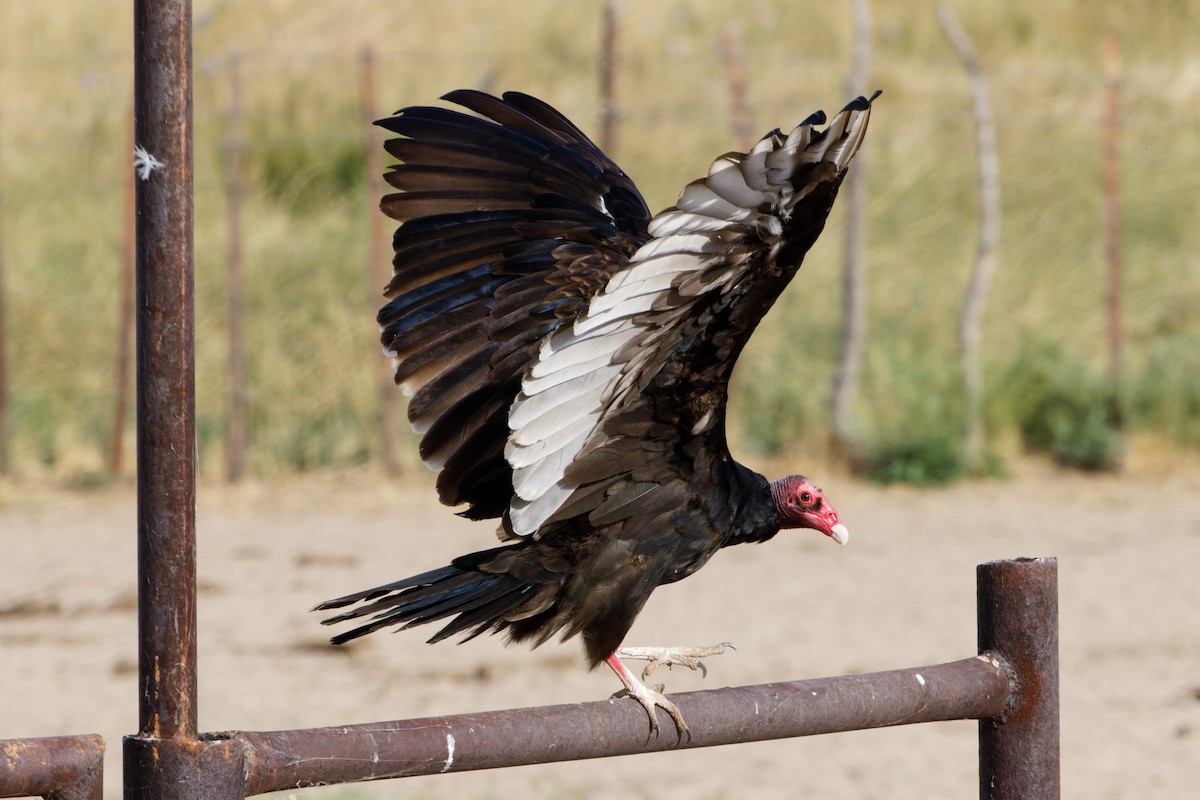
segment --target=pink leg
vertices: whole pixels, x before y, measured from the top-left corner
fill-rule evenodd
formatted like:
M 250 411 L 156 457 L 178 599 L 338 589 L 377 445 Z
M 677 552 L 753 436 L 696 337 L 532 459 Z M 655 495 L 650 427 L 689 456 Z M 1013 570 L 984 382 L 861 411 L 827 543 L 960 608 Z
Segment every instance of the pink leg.
M 624 685 L 629 695 L 638 701 L 645 709 L 649 717 L 651 731 L 657 735 L 660 730 L 656 714 L 656 707 L 664 709 L 674 720 L 680 739 L 686 733 L 690 733 L 678 707 L 663 695 L 661 686 L 655 689 L 645 686 L 623 663 L 618 656 L 617 650 L 606 659 L 607 663 Z

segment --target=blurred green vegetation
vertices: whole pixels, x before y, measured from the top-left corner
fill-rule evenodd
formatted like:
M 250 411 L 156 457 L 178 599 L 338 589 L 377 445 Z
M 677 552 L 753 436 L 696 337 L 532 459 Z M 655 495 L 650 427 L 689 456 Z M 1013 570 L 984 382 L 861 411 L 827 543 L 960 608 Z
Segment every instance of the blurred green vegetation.
M 1122 426 L 1116 398 L 1107 379 L 1088 370 L 1081 361 L 1069 358 L 1059 345 L 1051 343 L 1040 345 L 1026 345 L 1006 377 L 1000 390 L 1018 425 L 1023 443 L 1028 449 L 1048 453 L 1061 465 L 1090 470 L 1114 469 L 1120 462 L 1122 445 L 1118 429 Z
M 368 214 L 376 213 L 365 183 L 366 146 L 378 147 L 383 135 L 366 127 L 360 100 L 360 50 L 375 49 L 380 115 L 460 87 L 525 90 L 551 102 L 588 131 L 597 131 L 600 6 L 533 0 L 514 15 L 511 3 L 450 0 L 440 3 L 195 0 L 195 101 L 197 416 L 202 471 L 220 473 L 225 424 L 227 321 L 225 291 L 228 58 L 240 58 L 244 101 L 245 329 L 251 413 L 251 471 L 264 475 L 365 462 L 378 454 L 375 379 L 388 365 L 379 355 L 373 314 L 380 288 L 368 286 Z M 1113 405 L 1122 401 L 1124 430 L 1147 431 L 1192 447 L 1200 444 L 1200 138 L 1200 5 L 1180 0 L 1145 5 L 1057 0 L 1020 0 L 1002 4 L 954 3 L 986 66 L 998 125 L 1003 209 L 1000 260 L 986 311 L 983 351 L 992 462 L 1022 443 L 1073 465 L 1103 469 L 1121 456 Z M 131 19 L 128 2 L 71 0 L 53 13 L 34 3 L 0 3 L 0 243 L 7 268 L 8 345 L 15 468 L 26 473 L 92 474 L 105 463 L 113 409 L 123 197 L 130 174 Z M 883 88 L 867 143 L 869 328 L 856 414 L 864 464 L 880 479 L 935 482 L 957 478 L 962 406 L 956 332 L 977 232 L 974 139 L 967 82 L 937 27 L 931 2 L 873 3 L 872 81 L 854 92 Z M 658 210 L 733 143 L 719 35 L 731 15 L 728 3 L 677 1 L 621 7 L 617 91 L 621 115 L 614 155 Z M 730 425 L 735 451 L 800 460 L 826 447 L 828 386 L 839 347 L 842 217 L 836 207 L 827 231 L 746 352 L 736 375 Z M 775 0 L 739 9 L 756 129 L 789 128 L 818 106 L 834 112 L 848 97 L 849 9 Z M 1103 33 L 1119 30 L 1123 45 L 1124 370 L 1116 396 L 1106 384 L 1102 204 Z

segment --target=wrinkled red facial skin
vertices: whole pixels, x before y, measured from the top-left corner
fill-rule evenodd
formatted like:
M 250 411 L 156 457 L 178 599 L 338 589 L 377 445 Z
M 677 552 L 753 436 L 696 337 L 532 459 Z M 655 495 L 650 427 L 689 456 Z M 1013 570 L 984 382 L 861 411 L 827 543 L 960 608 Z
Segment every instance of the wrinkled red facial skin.
M 833 529 L 840 521 L 838 513 L 819 488 L 803 476 L 795 475 L 779 479 L 771 484 L 772 495 L 775 502 L 776 511 L 780 518 L 782 529 L 809 528 L 817 530 L 832 538 L 834 534 Z

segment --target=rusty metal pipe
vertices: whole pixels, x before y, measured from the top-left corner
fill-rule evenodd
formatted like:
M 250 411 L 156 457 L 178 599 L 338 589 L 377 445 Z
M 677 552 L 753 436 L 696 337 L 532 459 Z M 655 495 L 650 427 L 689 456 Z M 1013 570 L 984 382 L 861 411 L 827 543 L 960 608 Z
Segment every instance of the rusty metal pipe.
M 192 74 L 191 7 L 189 0 L 134 0 L 134 31 L 136 222 L 138 556 L 139 732 L 123 741 L 124 793 L 127 800 L 214 800 L 242 798 L 242 750 L 231 743 L 199 739 L 197 725 L 195 469 Z
M 86 735 L 6 740 L 0 740 L 0 797 L 40 796 L 52 800 L 103 800 L 103 760 L 105 745 L 101 735 Z
M 993 717 L 1009 706 L 1011 678 L 999 659 L 974 657 L 951 663 L 868 674 L 730 688 L 672 695 L 690 725 L 692 736 L 679 741 L 668 720 L 660 736 L 648 738 L 646 714 L 634 701 L 618 700 L 293 731 L 220 733 L 245 746 L 246 796 L 321 784 L 403 777 L 728 744 L 943 720 Z
M 982 720 L 979 725 L 980 774 L 980 797 L 986 800 L 1055 800 L 1061 796 L 1060 767 L 1057 563 L 1053 557 L 991 562 L 977 567 L 978 606 L 978 645 L 981 652 L 1001 652 L 1014 674 L 1014 690 L 1010 707 L 993 719 Z
M 186 0 L 135 0 L 134 13 L 135 140 L 140 162 L 136 183 L 137 463 L 138 515 L 139 735 L 159 738 L 196 737 L 195 494 L 192 141 L 191 110 L 192 90 L 191 3 Z
M 241 800 L 244 796 L 243 748 L 232 741 L 208 738 L 192 739 L 185 738 L 157 739 L 150 737 L 125 737 L 123 754 L 124 797 L 128 800 Z

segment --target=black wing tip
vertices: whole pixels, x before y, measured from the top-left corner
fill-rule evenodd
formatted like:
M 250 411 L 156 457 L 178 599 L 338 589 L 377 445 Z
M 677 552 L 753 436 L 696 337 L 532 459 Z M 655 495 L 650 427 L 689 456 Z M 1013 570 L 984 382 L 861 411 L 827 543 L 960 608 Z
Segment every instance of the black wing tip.
M 878 89 L 868 98 L 860 95 L 850 102 L 844 107 L 843 111 L 864 111 L 868 110 L 874 100 L 878 98 L 882 93 L 882 89 Z
M 316 605 L 309 609 L 309 613 L 320 611 L 325 611 L 343 607 L 354 601 L 343 598 L 332 600 L 324 601 Z
M 355 639 L 361 638 L 372 630 L 371 626 L 365 626 L 339 634 L 330 638 L 330 645 L 339 646 Z
M 321 602 L 310 609 L 310 613 L 318 611 L 325 611 L 337 609 L 345 607 L 360 601 L 371 599 L 371 595 L 379 591 L 378 589 L 368 590 L 341 597 Z M 330 624 L 331 620 L 325 620 L 321 624 Z
M 818 125 L 824 124 L 827 120 L 827 116 L 823 109 L 818 109 L 802 121 L 798 127 Z
M 489 93 L 480 90 L 467 88 L 459 88 L 448 92 L 440 96 L 441 100 L 454 103 L 461 105 L 460 99 L 474 97 L 481 97 L 491 99 L 499 99 Z

